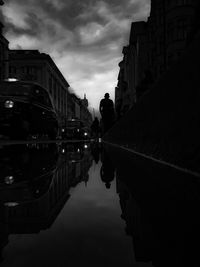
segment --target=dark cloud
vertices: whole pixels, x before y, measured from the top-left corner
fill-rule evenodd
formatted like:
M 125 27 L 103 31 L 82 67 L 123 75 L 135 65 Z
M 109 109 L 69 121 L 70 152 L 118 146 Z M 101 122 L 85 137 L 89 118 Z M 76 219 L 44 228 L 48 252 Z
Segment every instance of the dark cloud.
M 11 48 L 21 47 L 25 49 L 37 49 L 50 54 L 65 76 L 69 77 L 72 87 L 79 86 L 79 89 L 73 89 L 81 92 L 81 95 L 87 85 L 90 96 L 89 101 L 93 102 L 92 95 L 92 85 L 99 89 L 102 87 L 102 94 L 104 94 L 104 90 L 111 90 L 111 83 L 114 92 L 115 85 L 114 76 L 117 81 L 118 59 L 120 61 L 122 46 L 127 44 L 130 31 L 131 22 L 135 20 L 143 19 L 147 16 L 150 0 L 104 0 L 102 1 L 94 0 L 19 0 L 7 0 L 2 8 L 6 37 L 9 39 Z M 94 88 L 94 98 L 96 92 Z
M 106 0 L 102 1 L 94 0 L 81 0 L 77 1 L 71 0 L 64 1 L 60 0 L 47 0 L 43 1 L 37 0 L 20 0 L 16 2 L 15 0 L 8 0 L 7 3 L 8 6 L 14 4 L 13 8 L 19 7 L 21 6 L 26 14 L 26 18 L 24 19 L 28 26 L 28 29 L 21 29 L 21 33 L 19 27 L 17 24 L 6 23 L 7 29 L 8 31 L 11 27 L 16 34 L 26 33 L 32 35 L 40 35 L 46 20 L 50 19 L 56 23 L 59 23 L 64 28 L 74 32 L 80 27 L 86 25 L 87 27 L 89 23 L 95 23 L 100 26 L 105 27 L 115 18 L 120 24 L 121 20 L 129 19 L 128 20 L 134 19 L 134 14 L 138 14 L 144 6 L 145 1 L 138 0 L 130 2 L 129 0 L 124 1 L 118 0 Z M 118 32 L 118 36 L 123 33 L 116 28 L 116 30 L 111 32 L 108 31 L 104 37 L 106 40 L 110 38 L 113 39 Z M 56 30 L 52 25 L 48 29 L 48 24 L 46 24 L 46 29 L 49 34 L 53 36 Z M 128 27 L 124 32 L 129 31 Z

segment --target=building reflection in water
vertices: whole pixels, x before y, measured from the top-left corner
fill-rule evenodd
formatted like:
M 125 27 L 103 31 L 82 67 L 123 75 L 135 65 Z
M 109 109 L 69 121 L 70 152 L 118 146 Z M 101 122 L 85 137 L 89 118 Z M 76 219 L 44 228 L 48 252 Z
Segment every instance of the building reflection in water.
M 130 153 L 124 152 L 119 153 L 117 149 L 110 147 L 108 149 L 110 156 L 116 164 L 116 184 L 120 202 L 121 210 L 121 217 L 125 222 L 125 233 L 131 237 L 133 242 L 133 250 L 137 264 L 148 264 L 147 266 L 161 267 L 176 266 L 200 266 L 199 249 L 200 227 L 199 209 L 200 203 L 200 181 L 196 178 L 166 167 L 162 167 L 155 163 L 149 162 L 137 157 Z
M 58 144 L 28 144 L 24 145 L 0 146 L 0 169 L 1 167 L 0 177 L 0 249 L 7 245 L 8 241 L 8 235 L 13 234 L 38 233 L 42 230 L 49 228 L 55 220 L 64 205 L 70 196 L 69 189 L 81 182 L 87 183 L 88 179 L 88 171 L 92 163 L 88 145 L 84 144 L 74 145 Z M 0 255 L 0 262 L 2 258 Z

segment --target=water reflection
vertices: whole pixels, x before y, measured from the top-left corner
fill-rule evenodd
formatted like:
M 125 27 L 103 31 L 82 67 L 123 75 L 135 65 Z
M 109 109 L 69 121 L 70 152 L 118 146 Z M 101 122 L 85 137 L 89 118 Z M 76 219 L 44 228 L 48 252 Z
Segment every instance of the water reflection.
M 91 150 L 91 154 L 96 165 L 97 164 L 99 163 L 102 147 L 102 143 L 98 142 L 93 142 L 90 144 Z
M 83 144 L 76 145 L 58 144 L 27 144 L 23 145 L 0 146 L 0 169 L 1 167 L 0 177 L 0 251 L 8 244 L 8 236 L 11 234 L 38 233 L 42 230 L 49 228 L 55 220 L 66 202 L 70 196 L 70 188 L 75 186 L 81 182 L 87 183 L 89 178 L 88 171 L 92 163 L 92 159 L 87 145 Z
M 111 186 L 111 182 L 114 180 L 115 176 L 115 168 L 108 154 L 104 148 L 103 146 L 101 153 L 101 160 L 102 164 L 100 172 L 101 181 L 105 183 L 105 186 L 108 190 Z
M 193 177 L 188 175 L 166 167 L 162 167 L 154 163 L 150 163 L 127 152 L 121 152 L 111 146 L 108 150 L 116 166 L 116 175 L 117 191 L 119 198 L 121 209 L 121 218 L 125 223 L 125 233 L 132 239 L 133 245 L 133 251 L 137 264 L 149 263 L 147 266 L 161 267 L 176 266 L 200 266 L 199 252 L 200 222 L 199 214 L 200 196 L 200 181 Z

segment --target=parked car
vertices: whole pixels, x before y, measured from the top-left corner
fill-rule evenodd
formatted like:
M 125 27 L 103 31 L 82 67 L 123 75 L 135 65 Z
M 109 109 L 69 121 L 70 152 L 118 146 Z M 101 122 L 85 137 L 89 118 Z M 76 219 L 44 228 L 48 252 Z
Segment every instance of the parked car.
M 84 125 L 83 121 L 82 121 L 78 119 L 71 119 L 66 121 L 66 126 L 63 130 L 63 138 L 71 139 L 84 140 L 91 138 L 90 137 L 90 132 L 88 128 Z
M 57 136 L 59 128 L 58 121 L 58 117 L 54 107 L 53 103 L 49 94 L 46 89 L 37 84 L 31 82 L 13 81 L 15 82 L 4 81 L 0 83 L 0 136 L 4 136 L 9 137 L 12 139 L 18 139 L 25 138 L 33 136 L 38 136 L 47 135 L 50 139 L 55 139 Z

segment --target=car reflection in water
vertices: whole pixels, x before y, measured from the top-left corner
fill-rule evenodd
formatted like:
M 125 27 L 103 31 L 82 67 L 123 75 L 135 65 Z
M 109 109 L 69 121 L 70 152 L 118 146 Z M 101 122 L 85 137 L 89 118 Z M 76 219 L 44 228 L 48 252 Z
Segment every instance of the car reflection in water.
M 21 203 L 35 199 L 43 195 L 48 188 L 51 182 L 53 173 L 55 171 L 56 165 L 58 158 L 58 152 L 55 144 L 48 145 L 36 144 L 28 144 L 26 145 L 18 145 L 4 146 L 0 148 L 0 166 L 1 170 L 0 177 L 0 200 L 7 206 L 14 206 L 14 202 L 15 204 Z
M 55 144 L 28 144 L 30 145 L 6 146 L 0 148 L 0 165 L 1 169 L 0 180 L 0 200 L 1 224 L 6 226 L 8 234 L 15 233 L 36 233 L 51 226 L 67 200 L 70 196 L 69 191 L 71 187 L 76 185 L 81 182 L 87 182 L 88 177 L 87 173 L 91 164 L 91 160 L 87 157 L 87 153 L 78 153 L 82 156 L 78 159 L 74 153 L 74 159 L 71 152 L 72 146 L 69 150 L 67 145 L 64 146 Z
M 68 169 L 70 175 L 68 176 L 73 178 L 71 181 L 71 186 L 76 186 L 80 181 L 84 181 L 87 185 L 88 178 L 89 180 L 88 171 L 89 169 L 92 164 L 92 159 L 90 151 L 90 146 L 88 143 L 80 142 L 82 143 L 67 144 L 63 143 L 62 146 L 61 150 L 67 161 Z
M 71 119 L 66 121 L 66 126 L 62 128 L 62 138 L 64 139 L 68 139 L 85 140 L 89 140 L 90 138 L 90 130 L 85 124 L 84 126 L 84 122 L 78 119 Z

